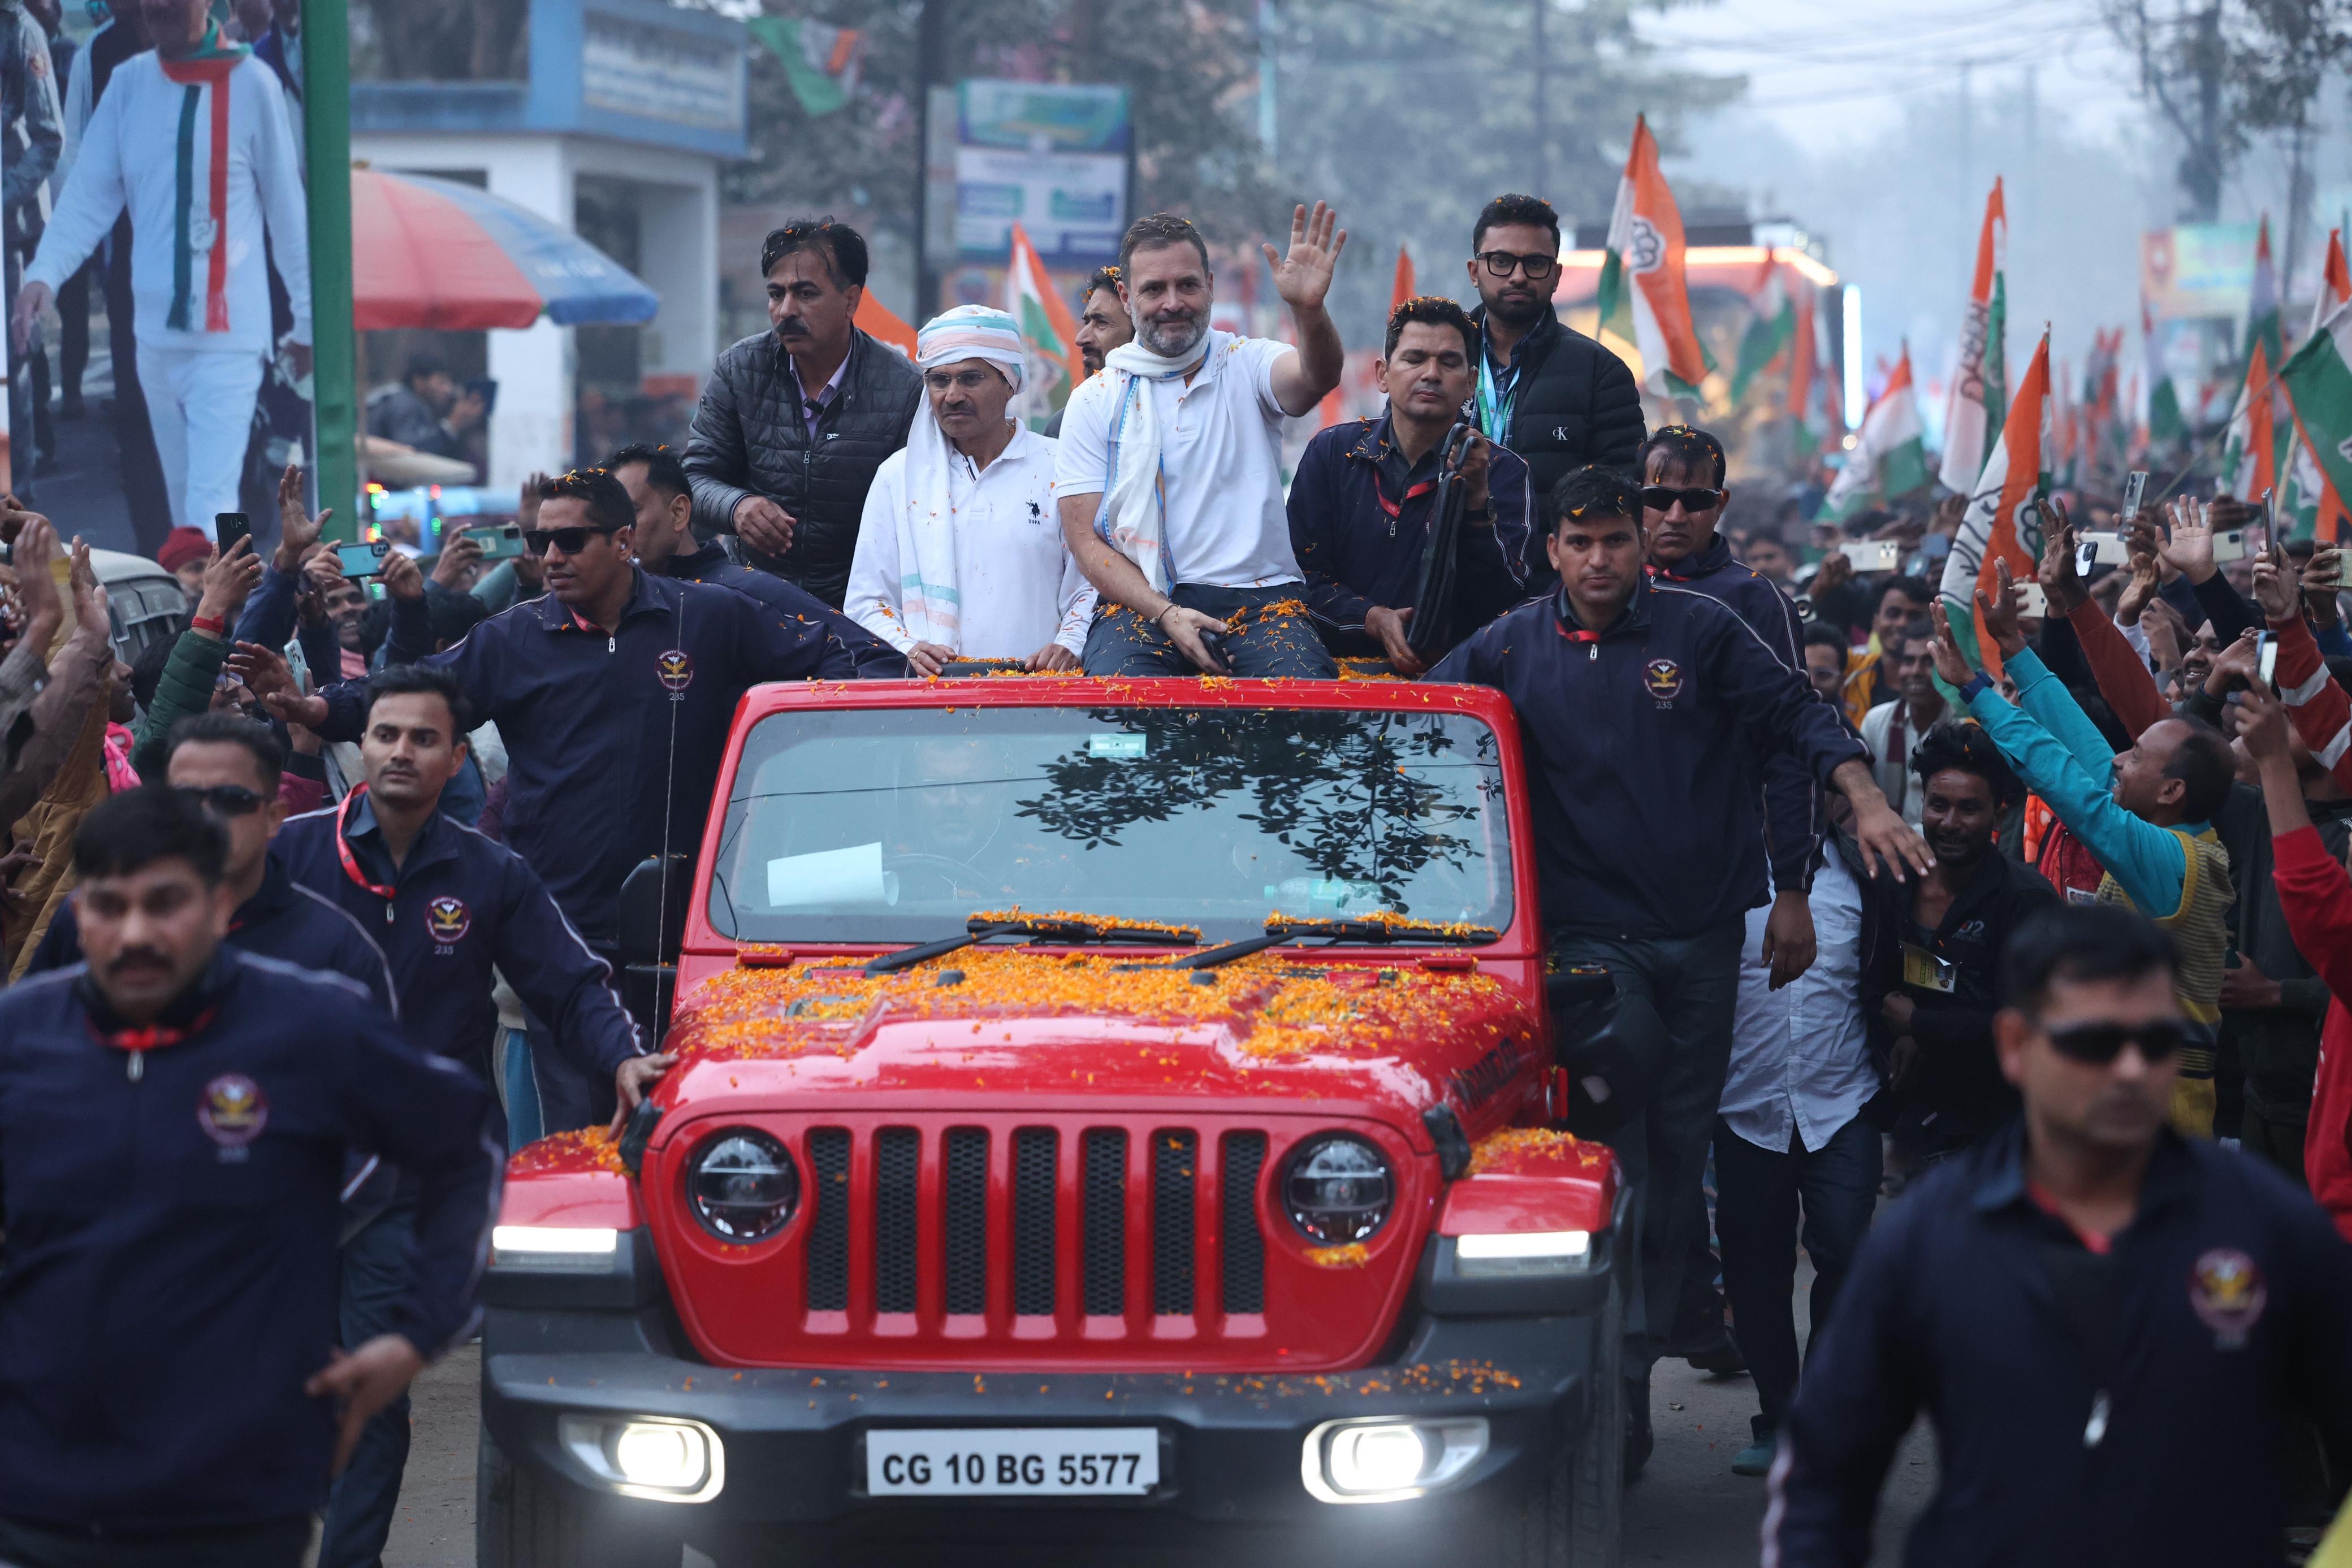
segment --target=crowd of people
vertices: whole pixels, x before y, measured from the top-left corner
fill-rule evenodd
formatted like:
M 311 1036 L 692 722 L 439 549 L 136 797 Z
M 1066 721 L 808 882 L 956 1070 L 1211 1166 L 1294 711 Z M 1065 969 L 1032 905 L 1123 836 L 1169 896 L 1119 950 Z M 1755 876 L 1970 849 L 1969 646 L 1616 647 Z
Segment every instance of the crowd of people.
M 128 667 L 113 659 L 103 591 L 40 515 L 0 509 L 14 550 L 0 706 L 12 849 L 0 1016 L 0 1563 L 293 1563 L 323 1502 L 322 1564 L 375 1562 L 400 1491 L 413 1374 L 465 1333 L 501 1152 L 540 1134 L 620 1123 L 662 1074 L 661 998 L 632 991 L 616 960 L 624 883 L 642 867 L 692 864 L 740 695 L 762 681 L 926 678 L 986 667 L 1094 675 L 1330 677 L 1343 658 L 1502 692 L 1522 730 L 1542 923 L 1560 964 L 1603 966 L 1670 1044 L 1620 1081 L 1607 1138 L 1635 1188 L 1640 1264 L 1626 1321 L 1628 1474 L 1650 1455 L 1650 1375 L 1661 1358 L 1752 1372 L 1759 1408 L 1735 1471 L 1771 1477 L 1770 1561 L 1858 1563 L 1892 1449 L 1922 1407 L 1938 1422 L 1945 1484 L 1928 1526 L 1976 1560 L 2061 1563 L 2137 1541 L 2153 1558 L 2275 1562 L 2284 1521 L 2340 1497 L 2351 1437 L 2352 1019 L 2352 663 L 2335 552 L 2267 544 L 2233 580 L 2212 549 L 2235 504 L 2178 501 L 2165 522 L 2080 503 L 2129 558 L 2085 575 L 2063 504 L 2047 508 L 2038 615 L 2002 567 L 1960 638 L 1930 584 L 1967 501 L 1791 536 L 1789 517 L 1739 526 L 1723 444 L 1687 424 L 1649 429 L 1628 367 L 1550 308 L 1561 235 L 1548 203 L 1507 194 L 1476 214 L 1465 271 L 1478 304 L 1413 298 L 1389 318 L 1379 368 L 1387 411 L 1321 431 L 1286 477 L 1280 434 L 1339 382 L 1343 347 L 1324 299 L 1347 235 L 1318 203 L 1265 255 L 1291 340 L 1216 330 L 1209 246 L 1183 218 L 1146 216 L 1076 299 L 1088 371 L 1046 434 L 1011 418 L 1024 354 L 1012 317 L 962 306 L 922 325 L 911 362 L 856 328 L 866 246 L 831 219 L 789 224 L 762 246 L 772 328 L 719 357 L 684 453 L 643 444 L 525 488 L 511 560 L 457 533 L 429 562 L 392 549 L 368 584 L 347 576 L 288 468 L 274 545 L 194 549 L 188 625 Z M 99 1167 L 161 1095 L 193 1106 L 132 1166 Z M 1811 1263 L 1811 1356 L 1801 1354 L 1792 1301 L 1800 1242 Z M 44 267 L 55 277 L 105 214 L 89 203 Z M 1856 572 L 1853 537 L 1894 540 L 1895 570 Z M 445 419 L 429 365 L 415 381 L 418 420 Z M 202 381 L 157 359 L 155 386 Z

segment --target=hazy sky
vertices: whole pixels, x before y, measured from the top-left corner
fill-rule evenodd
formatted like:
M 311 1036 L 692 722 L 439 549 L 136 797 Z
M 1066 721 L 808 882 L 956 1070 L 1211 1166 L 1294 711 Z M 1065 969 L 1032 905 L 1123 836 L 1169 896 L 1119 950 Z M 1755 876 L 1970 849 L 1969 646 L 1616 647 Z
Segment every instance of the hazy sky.
M 2136 66 L 2116 45 L 2090 0 L 1992 0 L 1972 5 L 1947 0 L 1722 0 L 1717 4 L 1682 6 L 1641 23 L 1643 34 L 1673 48 L 1696 68 L 1748 77 L 1747 108 L 1765 116 L 1807 151 L 1818 154 L 1855 150 L 1895 122 L 1903 100 L 1925 90 L 1952 92 L 1967 61 L 1977 82 L 2015 81 L 2028 64 L 2038 68 L 2038 89 L 2051 102 L 2065 104 L 2082 131 L 2111 129 L 2131 114 Z

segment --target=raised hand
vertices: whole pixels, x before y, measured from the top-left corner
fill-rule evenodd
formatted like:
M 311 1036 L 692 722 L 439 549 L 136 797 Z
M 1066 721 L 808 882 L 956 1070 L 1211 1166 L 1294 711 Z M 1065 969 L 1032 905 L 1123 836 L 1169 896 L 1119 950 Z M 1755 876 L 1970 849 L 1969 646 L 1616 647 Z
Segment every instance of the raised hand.
M 2204 685 L 2207 694 L 2219 697 L 2236 690 L 2250 690 L 2259 685 L 2258 632 L 2249 629 L 2231 643 L 2219 652 L 2212 660 Z
M 273 557 L 273 567 L 281 573 L 295 570 L 306 550 L 320 538 L 324 526 L 334 515 L 331 507 L 314 517 L 308 514 L 303 498 L 304 484 L 303 470 L 299 464 L 289 464 L 281 476 L 278 494 L 281 536 Z
M 2294 619 L 2301 608 L 2301 596 L 2295 572 L 2282 546 L 2274 545 L 2256 557 L 2253 567 L 2255 601 L 2266 618 L 2275 622 Z
M 1977 673 L 1962 652 L 1951 629 L 1948 612 L 1940 597 L 1930 604 L 1930 617 L 1936 631 L 1934 658 L 1937 675 L 1953 687 L 1962 686 Z
M 1337 262 L 1347 239 L 1346 231 L 1336 229 L 1336 212 L 1319 200 L 1311 212 L 1302 204 L 1295 208 L 1287 253 L 1279 256 L 1270 245 L 1260 246 L 1272 272 L 1277 293 L 1295 312 L 1321 308 L 1332 279 Z
M 2022 596 L 2018 585 L 2012 581 L 2007 559 L 1995 559 L 1997 589 L 1990 597 L 1980 588 L 1973 592 L 1974 602 L 1986 629 L 1994 639 L 2005 659 L 2014 656 L 2028 645 L 2020 622 Z
M 446 539 L 432 573 L 432 580 L 446 588 L 460 590 L 467 586 L 467 575 L 469 569 L 478 564 L 482 554 L 480 543 L 466 531 L 459 531 Z
M 205 572 L 196 617 L 225 622 L 233 620 L 261 579 L 262 564 L 253 554 L 250 537 L 236 540 L 225 555 L 216 549 Z
M 70 546 L 68 580 L 79 635 L 104 643 L 110 643 L 112 632 L 107 593 L 96 577 L 89 545 L 78 535 Z
M 2184 496 L 2171 503 L 2171 537 L 2158 549 L 2159 559 L 2188 577 L 2192 585 L 2202 583 L 2212 576 L 2216 570 L 2213 555 L 2213 528 L 2210 507 Z
M 2051 503 L 2036 503 L 2042 517 L 2046 544 L 2036 576 L 2049 602 L 2051 616 L 2063 618 L 2085 601 L 2088 592 L 2076 569 L 2077 536 L 2063 501 L 2057 501 L 2054 513 Z
M 51 523 L 39 514 L 19 513 L 23 520 L 13 547 L 18 605 L 26 617 L 22 631 L 39 633 L 37 644 L 44 649 L 64 618 L 49 564 L 58 545 Z
M 380 576 L 389 596 L 395 600 L 419 600 L 425 596 L 425 581 L 423 573 L 415 559 L 395 549 L 386 552 Z

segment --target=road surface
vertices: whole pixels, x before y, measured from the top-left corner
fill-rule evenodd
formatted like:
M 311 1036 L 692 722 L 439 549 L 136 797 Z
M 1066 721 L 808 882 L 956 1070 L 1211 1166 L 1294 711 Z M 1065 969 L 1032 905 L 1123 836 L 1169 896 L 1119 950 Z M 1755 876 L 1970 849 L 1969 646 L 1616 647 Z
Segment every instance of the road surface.
M 1755 1568 L 1765 1487 L 1762 1479 L 1730 1475 L 1728 1460 L 1746 1442 L 1755 1398 L 1748 1377 L 1708 1377 L 1676 1361 L 1660 1364 L 1654 1385 L 1654 1453 L 1645 1474 L 1626 1494 L 1624 1560 L 1629 1568 L 1664 1563 L 1678 1568 Z M 401 1509 L 383 1560 L 386 1568 L 472 1568 L 478 1352 L 470 1346 L 426 1374 L 416 1387 L 414 1443 Z M 1914 1432 L 1891 1473 L 1878 1531 L 1877 1562 L 1899 1562 L 1901 1532 L 1926 1504 L 1934 1477 L 1932 1441 L 1923 1428 Z M 1807 1291 L 1801 1286 L 1797 1296 L 1801 1312 Z M 689 1558 L 688 1568 L 705 1568 L 700 1559 Z

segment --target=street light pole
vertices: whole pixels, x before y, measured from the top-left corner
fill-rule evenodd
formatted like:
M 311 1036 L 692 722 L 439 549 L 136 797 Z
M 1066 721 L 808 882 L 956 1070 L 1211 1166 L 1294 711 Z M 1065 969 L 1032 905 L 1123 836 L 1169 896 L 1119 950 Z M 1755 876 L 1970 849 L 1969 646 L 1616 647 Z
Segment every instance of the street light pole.
M 313 410 L 317 448 L 312 461 L 319 507 L 336 510 L 329 526 L 338 538 L 357 538 L 357 412 L 351 182 L 349 29 L 345 0 L 301 0 L 302 112 L 308 178 L 307 208 L 313 333 Z
M 1546 42 L 1546 15 L 1551 0 L 1534 0 L 1533 32 L 1533 119 L 1535 162 L 1534 196 L 1549 201 L 1550 177 L 1548 101 L 1549 91 L 1548 52 Z
M 939 64 L 946 11 L 939 0 L 921 0 L 917 23 L 916 101 L 918 108 L 918 146 L 915 236 L 915 302 L 911 319 L 918 327 L 937 310 L 939 281 L 931 263 L 930 200 L 931 88 L 939 74 Z

